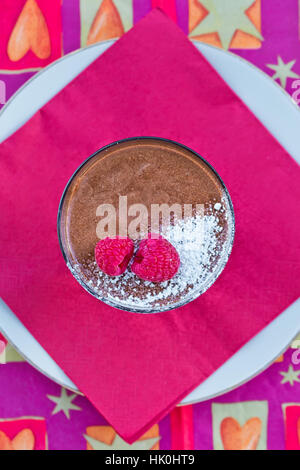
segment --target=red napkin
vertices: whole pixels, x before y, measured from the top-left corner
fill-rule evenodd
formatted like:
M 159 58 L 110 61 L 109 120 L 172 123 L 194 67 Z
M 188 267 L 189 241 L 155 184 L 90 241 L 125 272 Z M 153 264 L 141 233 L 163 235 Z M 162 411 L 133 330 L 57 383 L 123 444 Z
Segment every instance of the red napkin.
M 20 130 L 0 146 L 1 198 L 0 294 L 28 329 L 124 439 L 131 443 L 156 422 L 298 297 L 300 272 L 299 218 L 300 180 L 299 167 L 224 82 L 175 25 L 158 10 L 152 12 L 44 107 Z M 175 311 L 153 315 L 139 315 L 113 309 L 97 300 L 83 290 L 67 269 L 60 251 L 56 230 L 56 218 L 60 198 L 68 179 L 83 160 L 102 146 L 118 139 L 140 135 L 148 135 L 170 138 L 187 145 L 199 152 L 213 165 L 225 181 L 233 200 L 236 218 L 236 236 L 234 248 L 227 267 L 215 284 L 196 301 Z

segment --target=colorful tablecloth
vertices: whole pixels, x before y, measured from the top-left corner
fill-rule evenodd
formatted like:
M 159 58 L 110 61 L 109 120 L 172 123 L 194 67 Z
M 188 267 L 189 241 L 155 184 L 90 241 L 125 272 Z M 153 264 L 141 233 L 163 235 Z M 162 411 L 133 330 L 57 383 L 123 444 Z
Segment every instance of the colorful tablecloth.
M 189 37 L 228 49 L 250 61 L 267 73 L 292 95 L 295 102 L 300 104 L 300 2 L 295 0 L 193 0 L 53 0 L 2 0 L 0 4 L 0 107 L 36 72 L 61 56 L 88 44 L 120 36 L 154 7 L 160 6 L 183 30 Z M 222 396 L 193 406 L 178 407 L 165 419 L 153 427 L 138 441 L 131 445 L 132 449 L 273 449 L 300 449 L 300 335 L 285 354 L 260 375 L 241 387 Z M 0 336 L 0 449 L 120 449 L 128 447 L 85 398 L 68 391 L 46 378 L 26 363 L 4 339 Z

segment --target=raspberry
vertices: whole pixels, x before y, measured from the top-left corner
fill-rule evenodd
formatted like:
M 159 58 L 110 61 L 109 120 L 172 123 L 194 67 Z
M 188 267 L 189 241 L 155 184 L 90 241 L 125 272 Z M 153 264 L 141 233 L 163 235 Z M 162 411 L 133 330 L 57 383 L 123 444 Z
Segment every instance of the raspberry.
M 107 237 L 98 242 L 95 248 L 95 258 L 98 265 L 101 270 L 105 273 L 111 276 L 118 276 L 124 273 L 133 254 L 134 250 L 134 243 L 130 238 L 126 237 L 117 237 L 113 238 Z
M 138 251 L 135 256 L 131 269 L 139 277 L 144 280 L 154 282 L 161 282 L 166 281 L 174 277 L 178 270 L 179 269 L 180 261 L 179 255 L 173 245 L 167 240 L 160 236 L 159 238 L 153 238 L 149 233 L 149 238 L 141 241 Z

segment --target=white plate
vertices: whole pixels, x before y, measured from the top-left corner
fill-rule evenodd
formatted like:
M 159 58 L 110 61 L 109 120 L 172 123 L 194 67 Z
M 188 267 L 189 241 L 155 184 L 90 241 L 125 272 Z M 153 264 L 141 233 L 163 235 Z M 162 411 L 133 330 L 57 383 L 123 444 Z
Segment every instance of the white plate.
M 300 148 L 299 144 L 300 112 L 298 108 L 286 92 L 261 71 L 239 57 L 235 55 L 205 44 L 195 42 L 196 47 L 200 50 L 225 80 L 294 158 L 300 163 Z M 267 327 L 241 349 L 210 377 L 185 398 L 181 404 L 187 404 L 202 401 L 224 393 L 242 384 L 266 368 L 289 344 L 300 330 L 300 298 Z M 0 143 L 4 140 L 22 125 L 42 106 L 93 61 L 112 45 L 114 41 L 107 41 L 75 52 L 64 57 L 41 71 L 23 86 L 6 105 L 0 113 Z M 76 387 L 4 303 L 0 300 L 0 330 L 22 355 L 29 362 L 44 374 L 67 388 L 78 391 Z

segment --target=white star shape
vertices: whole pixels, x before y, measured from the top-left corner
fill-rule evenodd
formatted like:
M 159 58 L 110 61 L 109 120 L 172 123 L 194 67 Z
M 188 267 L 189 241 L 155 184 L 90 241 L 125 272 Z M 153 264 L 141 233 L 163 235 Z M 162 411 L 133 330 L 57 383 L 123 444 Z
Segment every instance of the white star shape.
M 56 407 L 55 407 L 52 412 L 52 416 L 62 411 L 69 420 L 70 418 L 70 410 L 76 410 L 80 412 L 81 408 L 71 402 L 77 397 L 77 394 L 74 394 L 68 395 L 65 389 L 62 386 L 61 390 L 61 394 L 62 395 L 58 396 L 47 395 L 47 398 L 53 402 L 56 403 Z
M 267 67 L 275 71 L 275 73 L 272 77 L 274 80 L 279 79 L 280 83 L 283 88 L 286 88 L 287 80 L 287 78 L 300 78 L 300 76 L 294 72 L 293 73 L 292 69 L 296 62 L 296 60 L 293 60 L 285 64 L 280 56 L 277 57 L 278 63 L 276 64 L 267 64 Z
M 292 387 L 294 384 L 294 382 L 296 382 L 300 383 L 300 370 L 295 371 L 292 365 L 290 365 L 288 371 L 286 372 L 283 371 L 279 372 L 283 377 L 282 381 L 281 379 L 281 384 L 289 383 Z
M 229 49 L 230 44 L 235 33 L 238 30 L 242 31 L 262 40 L 263 40 L 263 37 L 245 13 L 255 1 L 253 0 L 201 0 L 201 3 L 209 13 L 196 27 L 192 32 L 193 37 L 194 36 L 217 32 L 224 49 Z

